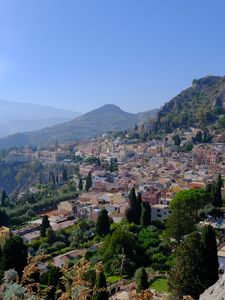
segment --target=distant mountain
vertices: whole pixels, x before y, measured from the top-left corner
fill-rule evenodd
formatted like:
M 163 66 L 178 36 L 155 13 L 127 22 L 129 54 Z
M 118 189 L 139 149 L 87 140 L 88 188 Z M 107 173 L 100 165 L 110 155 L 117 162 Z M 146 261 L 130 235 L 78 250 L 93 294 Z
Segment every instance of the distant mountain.
M 122 130 L 131 128 L 142 121 L 147 121 L 148 118 L 155 116 L 158 110 L 154 110 L 142 113 L 133 114 L 125 112 L 115 105 L 109 104 L 101 107 L 65 123 L 46 128 L 36 131 L 17 134 L 0 139 L 0 148 L 7 148 L 32 144 L 33 145 L 40 145 L 44 144 L 55 143 L 56 140 L 61 142 L 82 139 L 87 139 L 95 137 L 108 131 Z
M 72 111 L 54 108 L 49 106 L 39 105 L 27 103 L 22 103 L 14 102 L 10 101 L 0 100 L 0 109 L 1 113 L 0 124 L 0 137 L 15 133 L 27 131 L 40 129 L 45 127 L 50 126 L 70 120 L 81 114 Z
M 197 80 L 193 80 L 191 87 L 183 91 L 163 106 L 159 111 L 157 116 L 157 120 L 155 124 L 155 130 L 158 131 L 171 132 L 176 128 L 199 127 L 197 128 L 214 127 L 217 129 L 224 128 L 225 124 L 225 77 L 213 76 L 208 76 Z

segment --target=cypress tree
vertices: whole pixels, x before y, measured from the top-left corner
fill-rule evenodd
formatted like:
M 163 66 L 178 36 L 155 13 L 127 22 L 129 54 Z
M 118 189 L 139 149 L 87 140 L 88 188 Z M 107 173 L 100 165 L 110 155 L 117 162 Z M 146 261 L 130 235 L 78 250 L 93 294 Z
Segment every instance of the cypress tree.
M 66 169 L 63 169 L 62 176 L 62 180 L 66 182 L 68 178 L 67 171 Z
M 147 227 L 151 225 L 151 207 L 149 203 L 147 202 L 142 202 L 142 208 L 141 219 L 140 223 L 142 227 Z
M 81 177 L 79 180 L 79 185 L 78 186 L 80 191 L 84 190 L 83 189 L 83 182 Z
M 136 212 L 137 210 L 136 217 L 136 224 L 138 224 L 139 226 L 140 223 L 142 211 L 142 198 L 141 193 L 138 193 L 136 207 Z
M 219 173 L 215 186 L 215 207 L 220 208 L 222 205 L 222 196 L 221 192 L 222 182 L 221 176 Z
M 205 286 L 208 287 L 214 284 L 218 279 L 218 271 L 219 267 L 217 251 L 217 247 L 215 231 L 212 227 L 212 226 L 208 225 L 203 228 L 202 235 L 202 243 L 203 251 L 202 260 L 203 258 L 202 276 L 201 276 Z
M 40 227 L 40 232 L 42 237 L 45 237 L 46 236 L 46 232 L 47 228 L 51 228 L 49 220 L 47 215 L 44 215 L 42 219 L 42 223 Z
M 136 212 L 137 204 L 137 199 L 135 189 L 133 186 L 132 189 L 131 188 L 128 198 L 129 196 L 129 206 L 127 210 L 126 211 L 126 217 L 128 222 L 130 223 L 134 222 L 133 223 L 137 224 L 137 210 Z
M 107 213 L 106 209 L 102 209 L 99 213 L 96 225 L 96 230 L 99 236 L 102 236 L 100 237 L 107 235 L 110 231 L 110 221 L 108 215 L 108 211 Z
M 87 193 L 89 190 L 92 186 L 92 178 L 90 170 L 86 179 L 86 184 L 85 189 Z
M 94 293 L 92 297 L 92 300 L 108 300 L 108 295 L 106 279 L 104 274 L 103 270 L 99 270 L 96 277 L 95 289 Z
M 140 292 L 144 290 L 148 289 L 148 279 L 147 274 L 144 268 L 143 267 L 137 271 L 136 278 L 137 291 Z

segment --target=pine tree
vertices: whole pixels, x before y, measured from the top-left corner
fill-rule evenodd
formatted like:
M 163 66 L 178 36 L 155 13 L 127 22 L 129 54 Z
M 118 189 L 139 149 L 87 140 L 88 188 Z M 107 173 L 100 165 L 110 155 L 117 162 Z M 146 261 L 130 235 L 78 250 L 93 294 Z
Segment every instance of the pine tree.
M 141 269 L 137 270 L 137 273 L 135 274 L 136 279 L 137 291 L 140 292 L 144 290 L 148 289 L 148 279 L 147 274 L 144 268 L 142 267 Z
M 86 179 L 86 184 L 85 189 L 87 193 L 89 190 L 92 186 L 92 176 L 90 170 Z
M 106 209 L 102 209 L 99 213 L 96 225 L 96 231 L 98 235 L 102 237 L 103 236 L 107 235 L 110 231 L 110 221 L 108 215 L 108 211 L 107 213 Z
M 80 191 L 84 190 L 83 189 L 83 182 L 81 177 L 79 180 L 79 186 L 78 186 Z
M 94 293 L 92 297 L 92 300 L 108 300 L 108 298 L 107 285 L 105 276 L 103 270 L 101 270 L 97 272 L 96 278 L 95 289 Z
M 151 207 L 149 203 L 147 202 L 142 202 L 142 208 L 141 219 L 140 223 L 142 227 L 147 227 L 151 225 Z
M 42 237 L 45 237 L 46 236 L 46 232 L 47 228 L 51 228 L 49 220 L 47 215 L 44 215 L 42 219 L 42 223 L 40 227 L 40 232 Z

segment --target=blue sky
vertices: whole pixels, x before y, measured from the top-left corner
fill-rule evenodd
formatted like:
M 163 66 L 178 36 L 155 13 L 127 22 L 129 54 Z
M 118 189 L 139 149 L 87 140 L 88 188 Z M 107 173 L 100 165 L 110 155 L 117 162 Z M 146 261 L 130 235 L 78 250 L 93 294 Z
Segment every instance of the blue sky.
M 225 0 L 219 0 L 65 0 L 0 0 L 0 98 L 20 102 L 27 102 L 51 105 L 57 107 L 71 109 L 81 112 L 86 112 L 107 103 L 113 103 L 130 112 L 142 111 L 161 106 L 183 89 L 189 86 L 193 78 L 199 78 L 206 75 L 225 75 Z

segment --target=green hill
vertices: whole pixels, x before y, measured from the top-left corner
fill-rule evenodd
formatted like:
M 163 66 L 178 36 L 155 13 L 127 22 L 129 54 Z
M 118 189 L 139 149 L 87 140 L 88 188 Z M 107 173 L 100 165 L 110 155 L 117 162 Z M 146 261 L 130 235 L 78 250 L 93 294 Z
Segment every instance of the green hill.
M 156 131 L 172 132 L 175 128 L 181 128 L 196 127 L 203 128 L 213 126 L 217 128 L 221 128 L 225 127 L 225 77 L 213 76 L 208 76 L 197 80 L 193 80 L 191 87 L 183 91 L 167 103 L 159 110 L 156 121 Z

